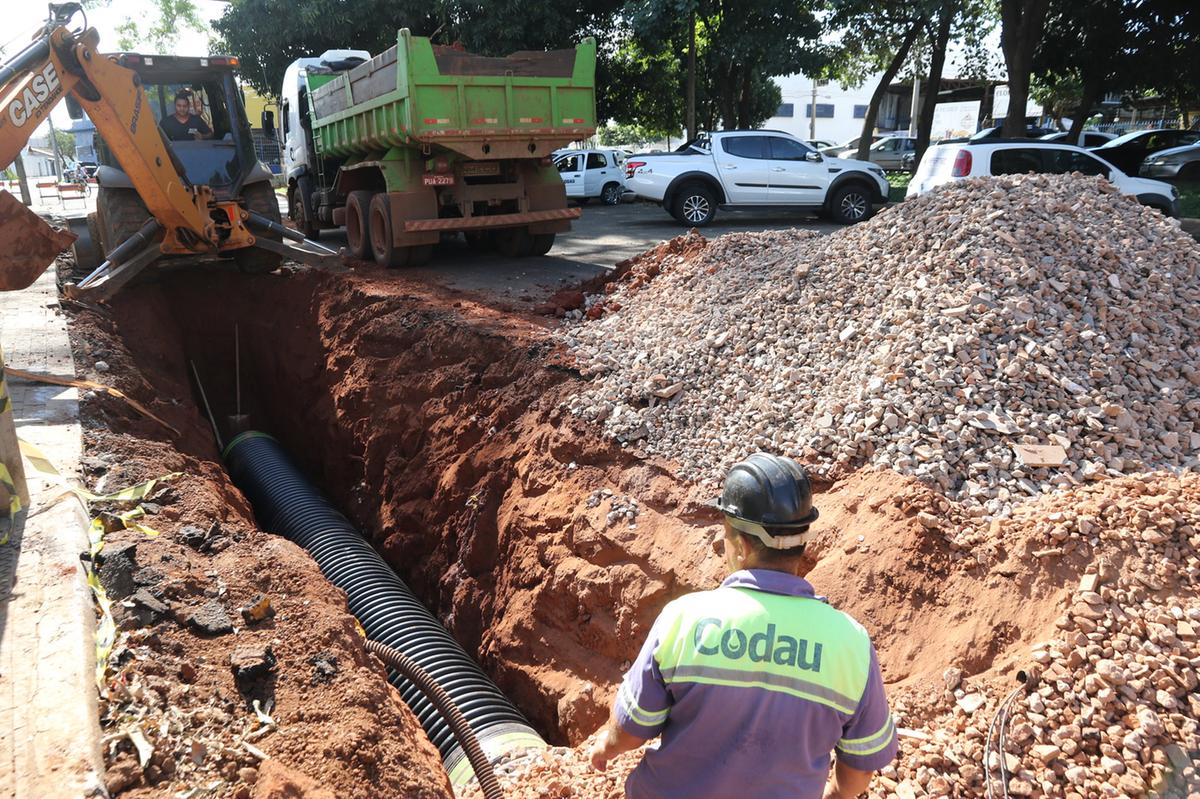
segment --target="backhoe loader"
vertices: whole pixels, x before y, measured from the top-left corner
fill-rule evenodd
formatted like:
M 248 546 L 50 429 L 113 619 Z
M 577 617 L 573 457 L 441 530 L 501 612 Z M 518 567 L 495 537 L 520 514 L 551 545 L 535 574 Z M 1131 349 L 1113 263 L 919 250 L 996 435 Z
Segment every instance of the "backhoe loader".
M 99 155 L 97 210 L 88 220 L 92 247 L 76 247 L 77 270 L 95 267 L 77 284 L 67 286 L 68 296 L 103 300 L 150 264 L 164 257 L 232 258 L 244 272 L 271 271 L 284 256 L 321 266 L 337 260 L 336 253 L 283 226 L 268 172 L 256 159 L 240 92 L 234 79 L 235 58 L 219 56 L 200 58 L 98 53 L 98 31 L 89 27 L 79 3 L 50 4 L 50 18 L 25 49 L 0 66 L 0 167 L 10 164 L 57 103 L 66 98 L 73 117 L 86 112 L 96 127 Z M 71 234 L 55 230 L 0 189 L 0 290 L 24 288 L 37 278 L 72 239 Z M 206 122 L 169 139 L 160 125 L 169 118 L 181 97 Z M 84 16 L 82 28 L 67 28 L 76 15 Z

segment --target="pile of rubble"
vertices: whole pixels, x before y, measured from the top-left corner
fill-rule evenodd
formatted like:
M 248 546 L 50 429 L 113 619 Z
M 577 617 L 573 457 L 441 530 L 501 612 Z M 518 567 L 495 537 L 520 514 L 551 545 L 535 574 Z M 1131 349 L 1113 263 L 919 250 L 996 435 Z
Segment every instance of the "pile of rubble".
M 1200 315 L 1200 248 L 1174 222 L 1122 195 L 1101 179 L 1074 176 L 1024 175 L 957 182 L 889 209 L 870 221 L 823 237 L 800 230 L 718 237 L 694 257 L 672 256 L 657 264 L 653 281 L 621 284 L 603 302 L 610 310 L 566 327 L 563 335 L 590 387 L 567 403 L 571 413 L 603 424 L 612 436 L 680 462 L 685 480 L 714 481 L 730 463 L 759 448 L 791 454 L 832 475 L 865 463 L 883 464 L 934 484 L 976 516 L 1007 516 L 1018 500 L 1098 479 L 1162 468 L 1195 469 L 1200 449 Z
M 929 698 L 901 695 L 895 703 L 900 725 L 914 730 L 902 740 L 902 755 L 877 783 L 872 796 L 982 796 L 991 788 L 994 795 L 1084 797 L 1154 796 L 1182 799 L 1200 795 L 1200 476 L 1157 474 L 1104 481 L 1022 505 L 1004 527 L 1023 530 L 1030 545 L 1067 538 L 1087 543 L 1091 564 L 1080 581 L 1066 595 L 1054 638 L 1036 644 L 1023 668 L 1027 681 L 999 691 L 982 679 L 963 680 L 958 668 L 947 669 L 944 692 Z

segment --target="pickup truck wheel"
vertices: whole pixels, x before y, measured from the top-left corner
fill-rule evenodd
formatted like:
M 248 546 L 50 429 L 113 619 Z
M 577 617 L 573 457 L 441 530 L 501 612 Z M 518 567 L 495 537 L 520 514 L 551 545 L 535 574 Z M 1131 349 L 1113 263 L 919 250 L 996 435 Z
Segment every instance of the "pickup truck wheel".
M 619 204 L 621 199 L 622 189 L 620 185 L 616 183 L 610 183 L 605 185 L 602 191 L 601 198 L 603 204 L 610 206 L 614 206 Z
M 689 227 L 704 227 L 714 218 L 716 210 L 716 199 L 713 191 L 702 183 L 692 183 L 684 186 L 677 192 L 672 202 L 672 215 L 682 224 Z
M 241 195 L 247 210 L 254 212 L 276 223 L 282 223 L 277 197 L 269 182 L 265 181 L 245 186 Z M 263 274 L 276 270 L 282 261 L 280 254 L 255 247 L 234 250 L 234 258 L 238 267 L 242 272 L 250 274 Z M 249 228 L 255 237 L 275 241 L 282 241 L 282 237 L 276 233 L 271 233 L 252 226 Z
M 370 213 L 372 198 L 376 193 L 369 190 L 359 190 L 350 192 L 347 199 L 345 224 L 349 251 L 354 258 L 369 261 L 372 257 L 372 240 L 370 228 Z
M 377 264 L 386 268 L 401 268 L 409 265 L 411 252 L 415 248 L 396 245 L 394 241 L 390 203 L 390 198 L 386 192 L 378 192 L 371 198 L 367 225 L 369 233 L 370 249 Z M 350 213 L 346 218 L 349 225 Z M 351 198 L 357 192 L 351 192 Z
M 837 189 L 830 200 L 829 208 L 832 219 L 837 223 L 847 225 L 864 221 L 872 215 L 872 201 L 870 191 L 865 187 L 857 183 L 849 183 Z

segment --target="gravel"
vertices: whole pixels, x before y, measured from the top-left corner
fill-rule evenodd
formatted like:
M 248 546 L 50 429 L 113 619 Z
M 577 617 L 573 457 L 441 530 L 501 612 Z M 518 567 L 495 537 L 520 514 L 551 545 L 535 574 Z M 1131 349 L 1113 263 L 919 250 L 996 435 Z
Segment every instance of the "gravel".
M 1200 246 L 1174 222 L 1122 195 L 1100 178 L 1022 175 L 960 181 L 894 206 L 867 222 L 824 236 L 805 231 L 727 234 L 706 244 L 696 233 L 650 252 L 606 296 L 588 297 L 588 308 L 561 333 L 583 375 L 594 379 L 566 408 L 628 445 L 675 460 L 685 480 L 715 483 L 731 463 L 759 449 L 797 456 L 823 475 L 836 476 L 865 464 L 885 465 L 934 485 L 976 518 L 1007 517 L 1021 500 L 1109 477 L 1160 469 L 1195 470 L 1200 462 L 1200 340 Z

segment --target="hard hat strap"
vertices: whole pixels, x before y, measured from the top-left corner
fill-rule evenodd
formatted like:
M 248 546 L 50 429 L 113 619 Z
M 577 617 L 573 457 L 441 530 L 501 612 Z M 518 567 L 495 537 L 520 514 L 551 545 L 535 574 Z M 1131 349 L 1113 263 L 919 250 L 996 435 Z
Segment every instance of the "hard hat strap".
M 726 519 L 732 528 L 742 533 L 758 538 L 766 547 L 777 550 L 791 549 L 805 544 L 810 538 L 810 528 L 806 525 L 802 531 L 794 535 L 780 536 L 773 536 L 760 524 L 726 514 Z

